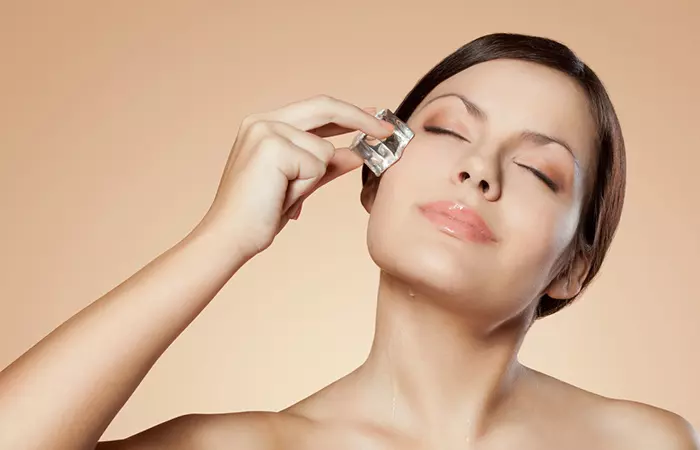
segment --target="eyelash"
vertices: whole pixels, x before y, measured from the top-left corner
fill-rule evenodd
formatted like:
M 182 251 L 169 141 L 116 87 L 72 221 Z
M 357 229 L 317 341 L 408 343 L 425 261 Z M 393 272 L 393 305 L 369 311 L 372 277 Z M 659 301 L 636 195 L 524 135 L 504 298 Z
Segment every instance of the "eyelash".
M 424 126 L 424 130 L 429 133 L 444 135 L 448 135 L 454 137 L 463 141 L 471 143 L 472 142 L 455 132 L 450 130 L 434 126 Z
M 559 191 L 559 187 L 556 183 L 543 173 L 535 168 L 517 163 L 515 164 L 529 171 L 542 181 L 544 183 L 554 192 L 556 193 Z
M 523 164 L 515 163 L 517 165 L 529 171 L 534 175 L 555 193 L 559 191 L 559 186 L 550 178 L 540 171 L 532 167 Z M 429 133 L 451 136 L 466 142 L 472 142 L 464 137 L 450 130 L 434 126 L 424 126 L 424 130 Z

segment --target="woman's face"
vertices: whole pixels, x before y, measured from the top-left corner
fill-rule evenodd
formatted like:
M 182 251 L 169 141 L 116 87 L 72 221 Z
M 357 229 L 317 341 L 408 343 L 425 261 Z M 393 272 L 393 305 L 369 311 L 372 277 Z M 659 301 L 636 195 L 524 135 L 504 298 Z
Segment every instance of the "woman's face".
M 595 127 L 586 97 L 574 80 L 559 72 L 536 64 L 511 60 L 496 60 L 474 66 L 447 80 L 434 89 L 416 110 L 407 123 L 416 134 L 400 160 L 384 174 L 378 186 L 368 183 L 363 194 L 364 203 L 370 212 L 368 243 L 371 256 L 384 271 L 404 281 L 418 292 L 445 301 L 448 307 L 497 320 L 505 320 L 518 314 L 545 292 L 556 298 L 567 298 L 576 294 L 585 271 L 585 262 L 568 282 L 563 279 L 552 280 L 557 273 L 559 260 L 569 245 L 576 230 L 585 194 L 590 185 L 589 173 L 596 157 L 594 146 Z

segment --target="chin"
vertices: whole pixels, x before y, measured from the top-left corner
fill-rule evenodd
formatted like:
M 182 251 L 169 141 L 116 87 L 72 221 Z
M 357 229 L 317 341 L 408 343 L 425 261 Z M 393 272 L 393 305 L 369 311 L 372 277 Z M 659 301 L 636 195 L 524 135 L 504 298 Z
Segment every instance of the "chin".
M 414 242 L 411 244 L 381 245 L 370 245 L 370 254 L 373 260 L 381 270 L 411 287 L 415 291 L 431 297 L 448 299 L 452 302 L 479 297 L 479 282 L 483 279 L 483 261 L 478 261 L 476 256 L 458 252 L 449 243 L 441 245 Z
M 416 239 L 410 239 L 406 242 L 387 237 L 369 241 L 370 256 L 377 266 L 399 286 L 403 285 L 425 299 L 455 313 L 476 319 L 486 324 L 497 324 L 522 313 L 529 303 L 526 295 L 518 295 L 519 288 L 507 279 L 496 279 L 502 272 L 495 268 L 494 256 L 478 249 L 462 248 L 457 251 L 451 242 L 427 242 Z

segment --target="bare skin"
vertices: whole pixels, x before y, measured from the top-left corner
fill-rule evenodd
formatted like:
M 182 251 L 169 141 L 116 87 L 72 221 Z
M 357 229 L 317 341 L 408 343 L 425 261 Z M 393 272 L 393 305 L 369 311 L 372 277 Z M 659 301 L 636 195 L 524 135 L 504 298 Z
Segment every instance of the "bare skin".
M 318 97 L 244 120 L 210 211 L 191 234 L 119 286 L 67 321 L 0 373 L 0 449 L 88 449 L 109 450 L 170 449 L 483 449 L 699 449 L 693 430 L 680 416 L 649 406 L 599 397 L 520 365 L 516 356 L 532 320 L 536 297 L 546 292 L 553 298 L 566 298 L 579 288 L 586 261 L 577 261 L 569 277 L 552 279 L 551 272 L 571 236 L 588 180 L 588 169 L 596 157 L 591 148 L 591 131 L 580 94 L 564 77 L 540 67 L 510 61 L 483 64 L 454 77 L 436 89 L 408 122 L 418 134 L 401 160 L 378 181 L 366 184 L 361 199 L 370 216 L 368 240 L 371 255 L 381 269 L 375 342 L 365 363 L 352 373 L 284 411 L 182 416 L 123 440 L 99 443 L 100 436 L 163 352 L 247 261 L 268 247 L 288 220 L 298 218 L 303 200 L 326 182 L 359 167 L 363 162 L 345 149 L 335 149 L 323 138 L 359 129 L 381 139 L 391 128 L 362 109 L 328 97 Z M 458 197 L 480 211 L 498 237 L 497 245 L 475 244 L 450 237 L 415 214 L 414 202 Z M 570 142 L 572 153 L 542 142 L 510 145 L 523 129 L 533 128 Z M 486 111 L 488 119 L 467 114 L 453 93 L 468 97 Z M 555 193 L 524 167 L 533 165 L 547 173 L 561 185 Z M 463 139 L 428 132 L 426 126 L 449 126 L 468 137 L 470 148 Z M 457 175 L 470 171 L 467 184 Z

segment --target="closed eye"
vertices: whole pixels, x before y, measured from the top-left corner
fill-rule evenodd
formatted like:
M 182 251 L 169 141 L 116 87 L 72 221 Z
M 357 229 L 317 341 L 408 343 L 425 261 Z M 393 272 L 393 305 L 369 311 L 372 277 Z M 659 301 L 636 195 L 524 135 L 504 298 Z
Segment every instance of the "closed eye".
M 550 178 L 540 171 L 532 167 L 517 163 L 515 164 L 529 171 L 549 187 L 555 193 L 559 191 L 559 186 Z
M 424 128 L 425 131 L 431 133 L 443 135 L 448 135 L 456 138 L 462 141 L 471 143 L 471 141 L 459 134 L 453 131 L 439 127 L 426 125 Z

